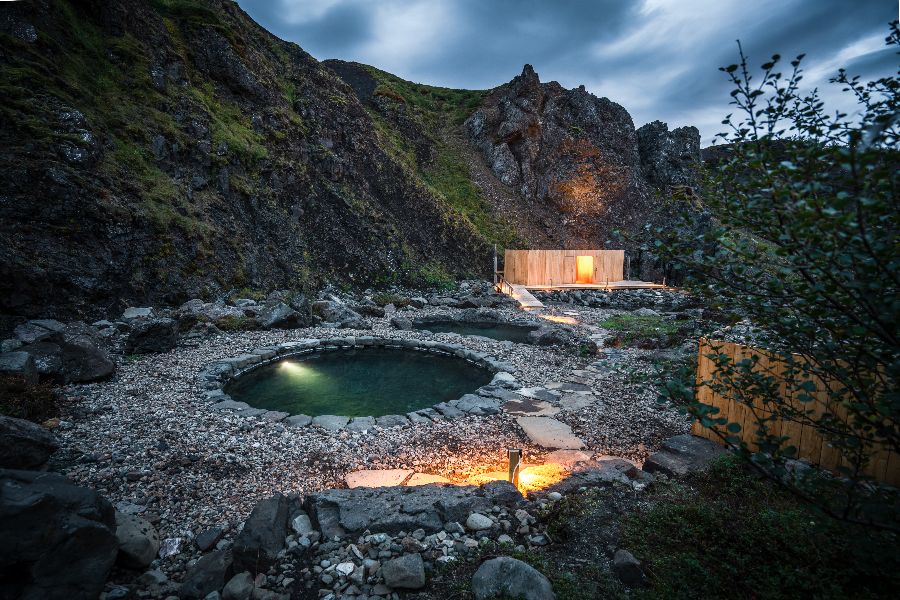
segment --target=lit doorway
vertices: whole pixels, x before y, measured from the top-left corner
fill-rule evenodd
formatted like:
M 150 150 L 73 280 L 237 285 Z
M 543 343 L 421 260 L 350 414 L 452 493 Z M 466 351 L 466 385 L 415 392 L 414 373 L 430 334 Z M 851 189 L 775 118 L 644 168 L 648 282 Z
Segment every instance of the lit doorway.
M 576 256 L 576 284 L 593 284 L 594 267 L 593 256 Z

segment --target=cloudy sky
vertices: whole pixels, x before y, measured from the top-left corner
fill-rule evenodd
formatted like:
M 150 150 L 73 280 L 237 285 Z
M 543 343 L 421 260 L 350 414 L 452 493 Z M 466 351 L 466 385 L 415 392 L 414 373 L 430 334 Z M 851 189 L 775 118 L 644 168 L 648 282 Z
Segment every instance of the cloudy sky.
M 736 61 L 738 38 L 756 66 L 777 52 L 787 59 L 805 51 L 806 84 L 819 87 L 827 101 L 840 102 L 840 93 L 828 80 L 841 65 L 864 78 L 896 73 L 900 57 L 884 48 L 888 22 L 898 17 L 898 0 L 237 0 L 254 19 L 279 37 L 297 43 L 318 59 L 337 58 L 370 64 L 409 80 L 448 87 L 483 89 L 502 84 L 520 72 L 524 63 L 532 63 L 543 81 L 555 80 L 569 88 L 584 84 L 588 90 L 624 105 L 638 126 L 658 118 L 673 127 L 692 124 L 699 127 L 706 146 L 722 128 L 719 121 L 729 112 L 729 84 L 716 68 Z

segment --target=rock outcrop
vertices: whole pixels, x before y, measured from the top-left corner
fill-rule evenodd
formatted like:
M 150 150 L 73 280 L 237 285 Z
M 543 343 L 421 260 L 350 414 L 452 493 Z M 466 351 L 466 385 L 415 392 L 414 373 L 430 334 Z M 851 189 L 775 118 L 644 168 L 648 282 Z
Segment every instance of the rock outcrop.
M 296 45 L 278 39 L 253 22 L 234 1 L 200 0 L 184 7 L 158 2 L 102 0 L 61 10 L 49 0 L 2 4 L 0 21 L 7 30 L 32 32 L 10 40 L 0 60 L 0 79 L 22 94 L 4 102 L 7 127 L 0 129 L 0 161 L 9 167 L 0 172 L 0 255 L 0 312 L 30 316 L 88 314 L 125 308 L 125 301 L 173 305 L 197 296 L 212 297 L 230 289 L 318 285 L 325 279 L 354 283 L 400 278 L 421 282 L 420 269 L 428 265 L 456 275 L 485 271 L 490 255 L 486 241 L 382 147 L 376 127 L 349 86 Z M 95 73 L 106 73 L 100 86 Z
M 0 470 L 0 554 L 0 571 L 3 575 L 0 585 L 0 596 L 28 600 L 97 600 L 118 552 L 113 507 L 93 490 L 77 486 L 61 475 L 31 471 Z
M 54 435 L 42 427 L 26 420 L 4 416 L 0 416 L 0 468 L 13 469 L 40 469 L 46 464 L 49 458 L 59 447 L 58 443 Z

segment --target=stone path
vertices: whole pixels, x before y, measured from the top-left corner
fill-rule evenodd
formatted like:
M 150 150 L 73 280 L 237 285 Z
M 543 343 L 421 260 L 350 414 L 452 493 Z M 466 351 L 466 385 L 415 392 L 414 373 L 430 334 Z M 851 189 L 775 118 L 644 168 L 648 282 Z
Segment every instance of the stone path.
M 577 450 L 585 447 L 584 442 L 573 433 L 569 425 L 548 417 L 531 417 L 525 416 L 516 418 L 517 422 L 532 442 L 544 448 Z

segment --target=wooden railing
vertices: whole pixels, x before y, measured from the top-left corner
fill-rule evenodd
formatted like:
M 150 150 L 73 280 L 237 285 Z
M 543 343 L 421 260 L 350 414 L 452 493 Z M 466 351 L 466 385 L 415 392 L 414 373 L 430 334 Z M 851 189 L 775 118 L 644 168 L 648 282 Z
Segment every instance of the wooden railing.
M 692 427 L 692 434 L 723 444 L 721 435 L 738 437 L 751 448 L 755 449 L 759 417 L 771 417 L 774 413 L 759 400 L 749 402 L 736 399 L 739 394 L 713 390 L 709 383 L 722 382 L 713 354 L 724 354 L 730 357 L 734 365 L 757 355 L 756 369 L 780 382 L 781 400 L 799 411 L 808 413 L 811 419 L 789 420 L 780 418 L 766 422 L 770 432 L 789 438 L 785 445 L 797 448 L 797 456 L 825 469 L 834 470 L 841 466 L 850 466 L 837 449 L 831 446 L 811 422 L 828 412 L 847 422 L 848 414 L 842 404 L 830 396 L 824 383 L 813 376 L 810 380 L 816 389 L 807 393 L 815 399 L 811 402 L 802 403 L 791 395 L 790 387 L 783 376 L 787 367 L 778 357 L 767 351 L 735 343 L 701 339 L 698 350 L 697 380 L 699 401 L 719 409 L 713 418 L 726 417 L 729 423 L 736 423 L 742 427 L 738 433 L 727 432 L 723 427 L 706 428 L 698 420 Z M 900 456 L 885 445 L 878 445 L 864 472 L 875 480 L 895 486 L 900 486 Z

